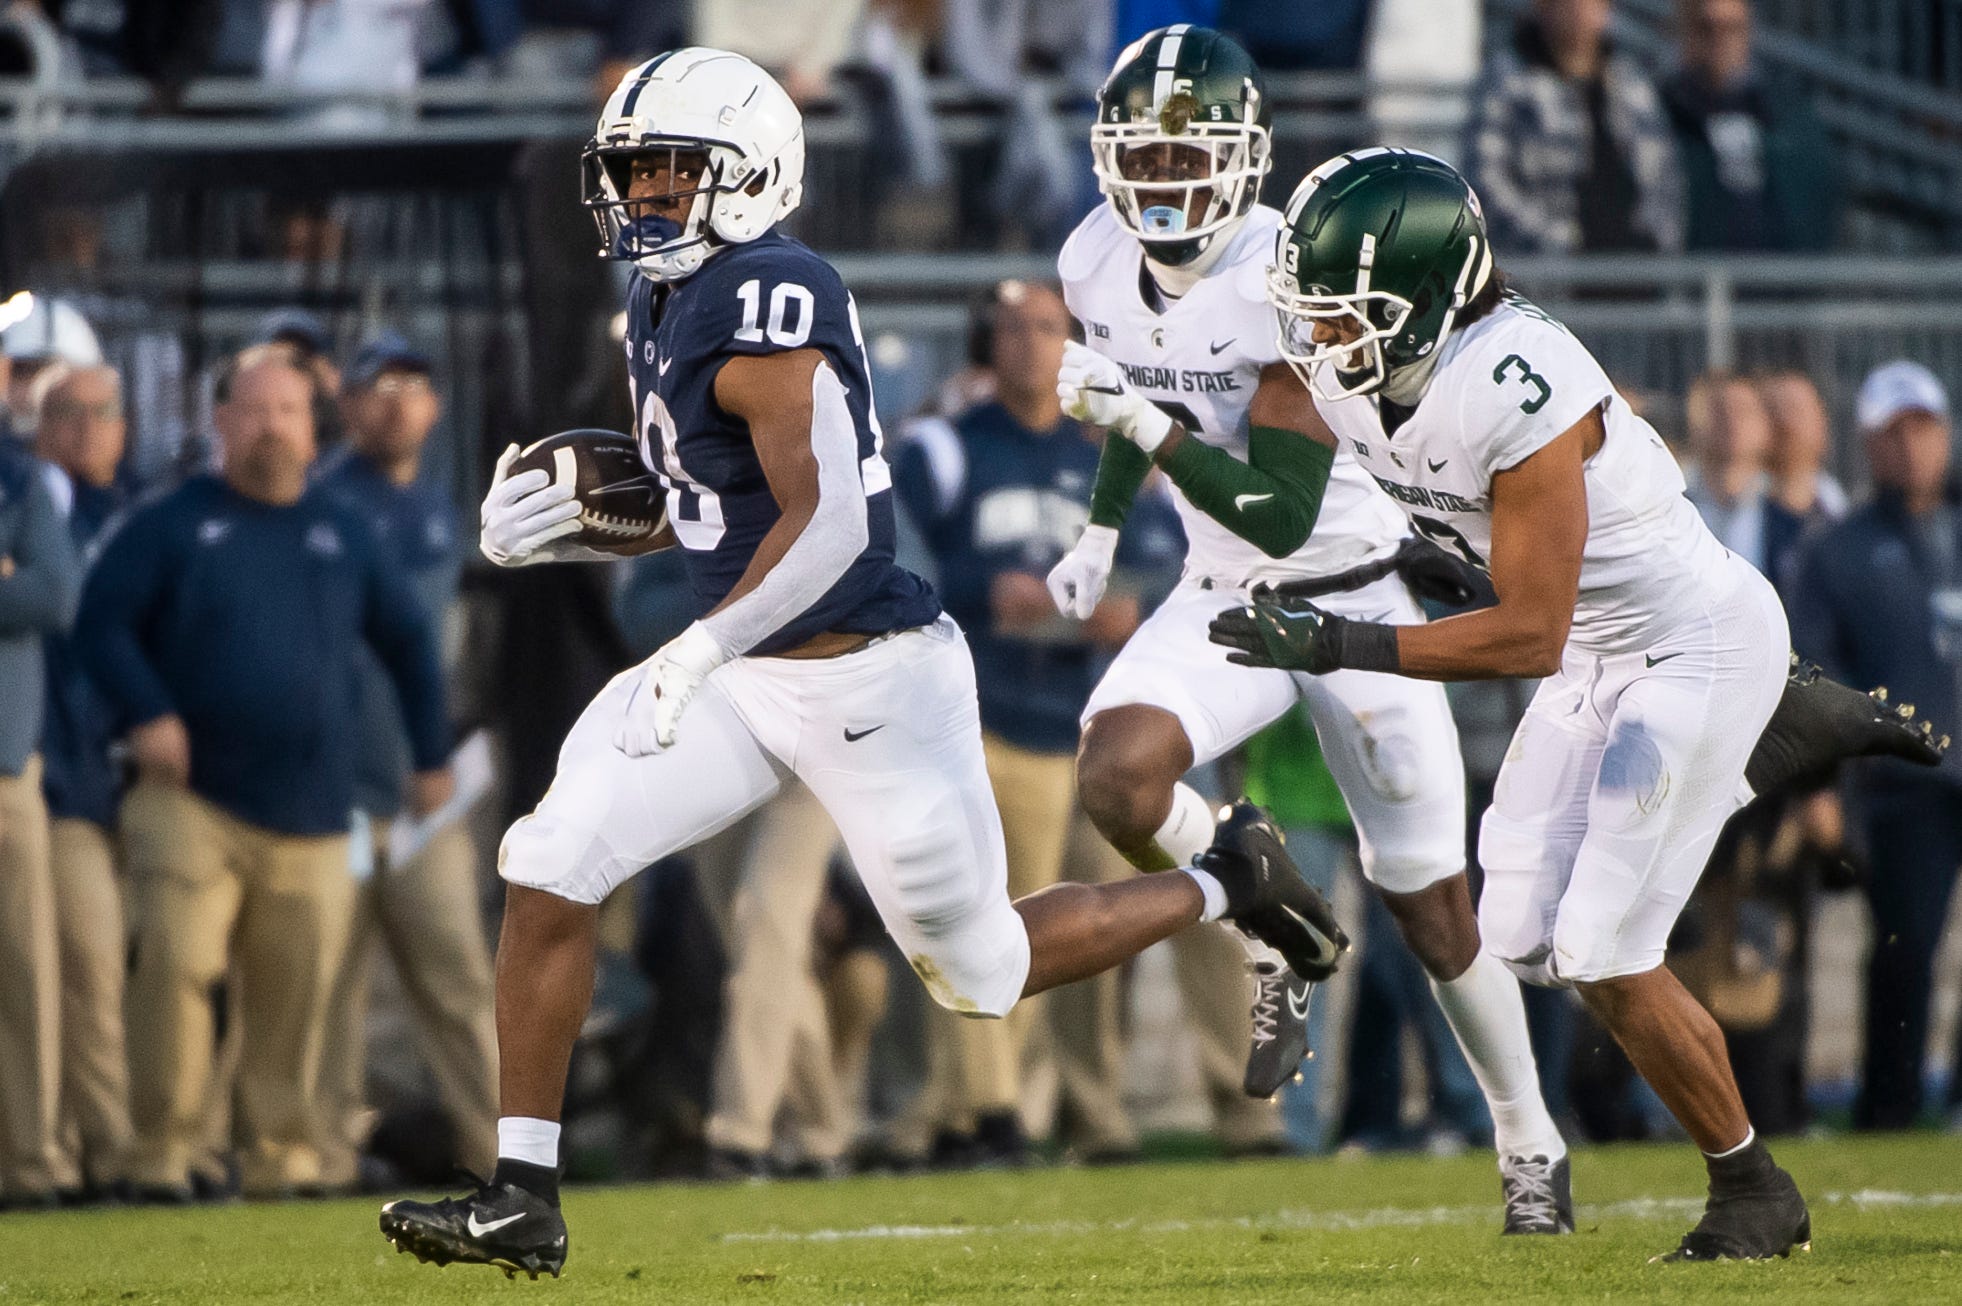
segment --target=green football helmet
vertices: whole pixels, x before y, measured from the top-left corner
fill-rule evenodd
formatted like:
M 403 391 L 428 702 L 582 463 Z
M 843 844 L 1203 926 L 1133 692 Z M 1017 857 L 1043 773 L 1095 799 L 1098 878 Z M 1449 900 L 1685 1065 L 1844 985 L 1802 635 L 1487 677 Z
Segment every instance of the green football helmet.
M 1374 392 L 1397 369 L 1425 359 L 1443 342 L 1464 305 L 1484 288 L 1493 274 L 1493 259 L 1479 201 L 1464 177 L 1442 159 L 1413 150 L 1379 147 L 1340 155 L 1321 164 L 1304 179 L 1289 201 L 1277 238 L 1276 263 L 1269 273 L 1269 297 L 1279 316 L 1279 351 L 1313 392 L 1330 399 Z
M 1125 48 L 1098 94 L 1097 120 L 1091 132 L 1093 163 L 1101 188 L 1121 225 L 1144 243 L 1151 258 L 1170 267 L 1187 264 L 1246 216 L 1258 199 L 1262 180 L 1271 165 L 1269 121 L 1261 74 L 1246 51 L 1227 36 L 1207 28 L 1178 23 L 1149 33 Z

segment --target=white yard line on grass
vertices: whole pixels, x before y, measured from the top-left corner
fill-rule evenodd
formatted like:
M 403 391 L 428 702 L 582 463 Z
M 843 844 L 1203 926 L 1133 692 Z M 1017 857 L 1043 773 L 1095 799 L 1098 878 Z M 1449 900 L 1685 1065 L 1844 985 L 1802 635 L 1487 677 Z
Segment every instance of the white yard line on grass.
M 1498 1207 L 1494 1204 L 1409 1209 L 1387 1207 L 1350 1211 L 1281 1210 L 1257 1216 L 1156 1220 L 1012 1222 L 998 1224 L 876 1225 L 847 1229 L 736 1231 L 721 1235 L 726 1243 L 816 1243 L 867 1240 L 896 1240 L 969 1237 L 1078 1235 L 1113 1232 L 1171 1234 L 1223 1229 L 1338 1231 L 1477 1223 L 1492 1221 Z M 1703 1199 L 1649 1197 L 1602 1204 L 1579 1204 L 1579 1216 L 1584 1222 L 1599 1219 L 1678 1220 L 1693 1218 L 1703 1210 Z M 1812 1198 L 1814 1205 L 1848 1205 L 1860 1210 L 1888 1207 L 1962 1207 L 1962 1193 L 1908 1193 L 1862 1190 L 1853 1193 L 1831 1192 Z

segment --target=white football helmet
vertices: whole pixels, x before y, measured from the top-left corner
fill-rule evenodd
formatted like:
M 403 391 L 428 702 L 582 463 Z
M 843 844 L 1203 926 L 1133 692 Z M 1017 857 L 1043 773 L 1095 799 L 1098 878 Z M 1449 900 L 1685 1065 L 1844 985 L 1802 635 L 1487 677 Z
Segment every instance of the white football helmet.
M 693 46 L 658 55 L 629 72 L 610 95 L 582 157 L 585 207 L 592 212 L 602 240 L 601 257 L 631 260 L 650 279 L 669 283 L 691 275 L 717 244 L 741 244 L 758 238 L 797 207 L 803 190 L 804 142 L 800 111 L 770 74 L 742 55 Z M 636 160 L 668 180 L 660 195 L 631 196 Z

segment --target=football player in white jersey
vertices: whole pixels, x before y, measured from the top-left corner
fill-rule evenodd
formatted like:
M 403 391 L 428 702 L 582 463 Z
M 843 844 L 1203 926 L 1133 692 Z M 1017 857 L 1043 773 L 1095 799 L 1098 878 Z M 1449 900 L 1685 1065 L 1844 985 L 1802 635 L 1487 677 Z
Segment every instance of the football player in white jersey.
M 1125 510 L 1154 462 L 1169 477 L 1190 544 L 1182 583 L 1120 653 L 1085 709 L 1077 775 L 1085 811 L 1118 851 L 1146 871 L 1187 865 L 1211 837 L 1212 812 L 1181 776 L 1230 750 L 1305 699 L 1359 834 L 1363 866 L 1422 965 L 1485 1094 L 1495 1122 L 1508 1233 L 1562 1233 L 1573 1227 L 1566 1147 L 1542 1100 L 1517 980 L 1482 949 L 1464 871 L 1465 788 L 1457 735 L 1442 688 L 1360 671 L 1323 677 L 1235 669 L 1208 639 L 1208 624 L 1262 583 L 1290 583 L 1359 620 L 1420 623 L 1424 616 L 1399 570 L 1405 523 L 1353 459 L 1304 434 L 1321 428 L 1309 394 L 1278 355 L 1264 281 L 1280 214 L 1256 203 L 1270 154 L 1260 73 L 1239 45 L 1209 29 L 1177 25 L 1148 34 L 1124 52 L 1102 90 L 1091 146 L 1107 203 L 1083 221 L 1058 258 L 1067 301 L 1089 344 L 1070 346 L 1058 384 L 1067 410 L 1111 429 L 1093 497 L 1091 525 L 1049 578 L 1060 609 L 1087 618 L 1102 595 Z M 1255 944 L 1254 1039 L 1246 1090 L 1265 1097 L 1293 1075 L 1305 1050 L 1308 986 Z
M 1684 495 L 1684 480 L 1662 441 L 1621 399 L 1589 352 L 1555 320 L 1504 289 L 1474 192 L 1447 163 L 1412 151 L 1372 148 L 1321 165 L 1295 191 L 1277 239 L 1269 293 L 1279 315 L 1279 349 L 1314 392 L 1328 438 L 1356 457 L 1420 531 L 1491 575 L 1496 605 L 1425 625 L 1364 619 L 1278 592 L 1214 621 L 1213 638 L 1245 665 L 1341 676 L 1365 669 L 1431 681 L 1544 676 L 1509 751 L 1481 831 L 1480 860 L 1487 873 L 1479 914 L 1485 945 L 1526 980 L 1578 990 L 1707 1157 L 1710 1197 L 1704 1216 L 1668 1259 L 1763 1259 L 1809 1244 L 1809 1214 L 1796 1186 L 1757 1139 L 1733 1080 L 1720 1028 L 1664 965 L 1665 942 L 1727 818 L 1746 799 L 1843 756 L 1884 751 L 1932 763 L 1941 750 L 1912 712 L 1803 673 L 1789 679 L 1787 619 L 1769 581 L 1718 543 Z

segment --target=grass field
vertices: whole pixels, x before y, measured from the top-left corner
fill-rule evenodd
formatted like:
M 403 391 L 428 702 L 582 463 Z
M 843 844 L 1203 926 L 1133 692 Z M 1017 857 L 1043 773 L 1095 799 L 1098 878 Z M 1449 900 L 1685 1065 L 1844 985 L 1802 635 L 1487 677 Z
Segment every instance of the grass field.
M 1928 1133 L 1877 1140 L 1786 1143 L 1776 1150 L 1812 1200 L 1816 1250 L 1782 1263 L 1656 1267 L 1646 1258 L 1671 1246 L 1700 1209 L 1701 1171 L 1685 1147 L 1593 1149 L 1575 1158 L 1581 1232 L 1569 1239 L 1502 1240 L 1497 1236 L 1496 1175 L 1486 1157 L 1202 1163 L 726 1187 L 674 1186 L 573 1191 L 566 1200 L 572 1255 L 563 1280 L 511 1281 L 487 1267 L 419 1265 L 380 1240 L 374 1200 L 192 1211 L 135 1210 L 0 1216 L 0 1303 L 172 1304 L 541 1302 L 560 1303 L 1148 1302 L 1177 1304 L 1377 1300 L 1462 1305 L 1673 1298 L 1730 1302 L 1962 1303 L 1962 1140 Z

